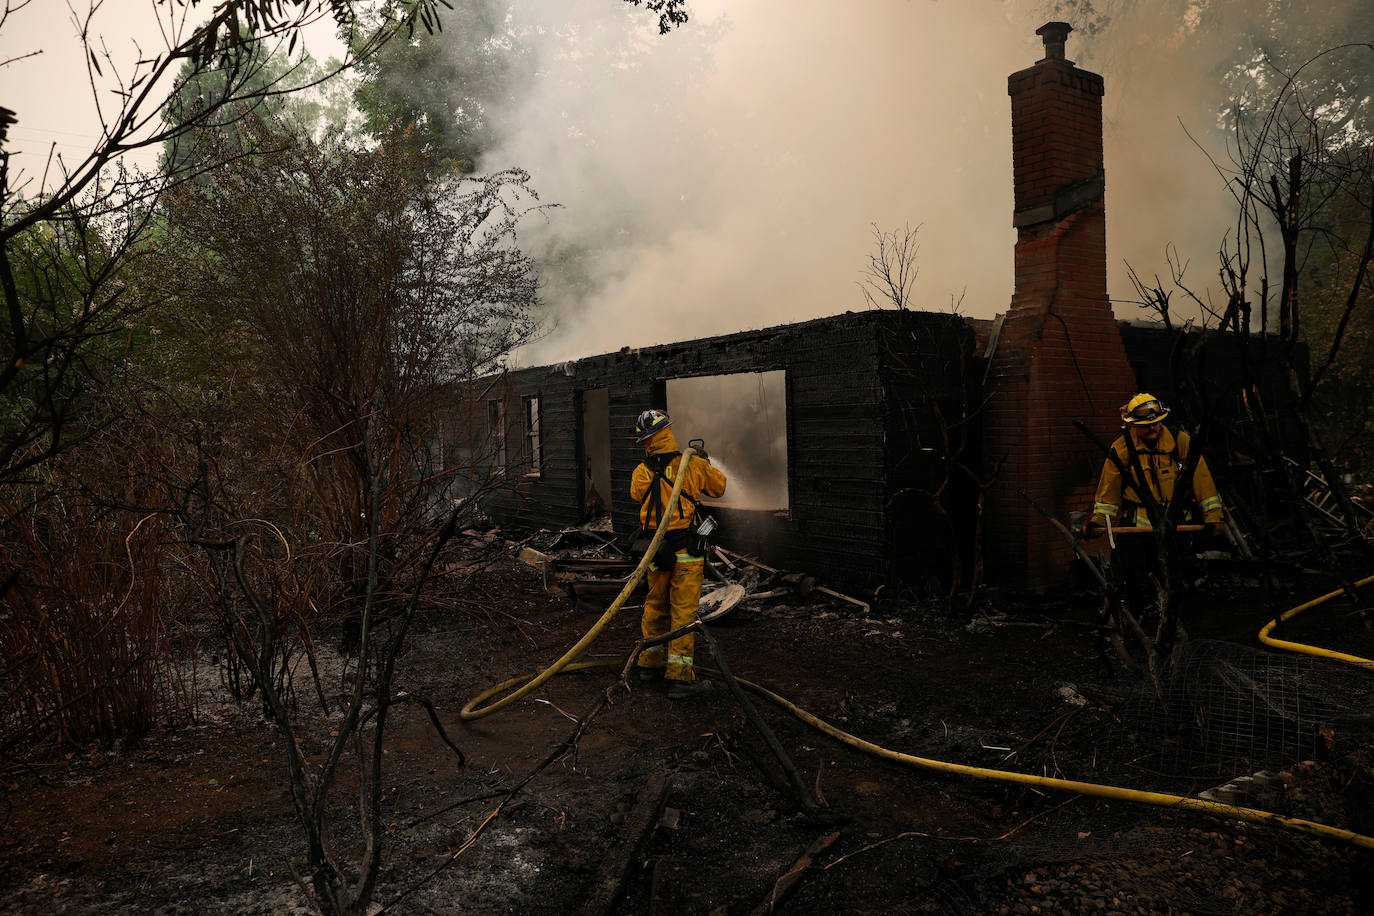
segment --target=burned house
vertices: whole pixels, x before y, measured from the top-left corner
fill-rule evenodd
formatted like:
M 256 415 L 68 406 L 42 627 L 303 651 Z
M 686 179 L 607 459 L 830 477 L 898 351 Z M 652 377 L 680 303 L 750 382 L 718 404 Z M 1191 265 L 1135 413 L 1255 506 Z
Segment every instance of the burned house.
M 968 323 L 956 316 L 890 311 L 866 311 L 708 339 L 631 350 L 510 372 L 485 388 L 479 408 L 496 425 L 508 484 L 488 501 L 492 514 L 505 522 L 531 527 L 573 526 L 607 510 L 617 532 L 636 528 L 639 508 L 628 496 L 629 479 L 644 453 L 630 434 L 639 412 L 654 405 L 668 410 L 681 446 L 698 437 L 731 480 L 725 497 L 708 507 L 721 524 L 721 543 L 779 566 L 873 584 L 886 580 L 890 569 L 926 567 L 943 574 L 973 530 L 967 514 L 947 509 L 967 500 L 967 485 L 950 462 L 949 440 L 963 445 L 953 459 L 978 467 L 977 440 L 958 424 L 975 396 L 975 335 Z
M 1010 308 L 993 323 L 953 315 L 894 310 L 864 311 L 724 336 L 592 356 L 552 366 L 522 369 L 482 382 L 471 409 L 487 432 L 504 483 L 486 502 L 500 521 L 533 528 L 576 526 L 604 511 L 621 534 L 636 528 L 638 507 L 628 497 L 629 479 L 643 454 L 630 435 L 639 412 L 652 406 L 668 410 L 681 446 L 698 437 L 731 478 L 726 498 L 709 508 L 721 523 L 720 543 L 771 564 L 854 585 L 967 581 L 978 544 L 988 580 L 1011 586 L 1040 587 L 1066 582 L 1074 566 L 1071 551 L 1034 504 L 1060 518 L 1089 507 L 1103 453 L 1092 437 L 1108 443 L 1118 434 L 1118 408 L 1138 389 L 1183 403 L 1199 392 L 1178 390 L 1180 357 L 1210 366 L 1192 380 L 1218 404 L 1225 359 L 1201 360 L 1219 342 L 1116 321 L 1107 295 L 1101 76 L 1081 70 L 1063 57 L 1068 25 L 1050 22 L 1040 29 L 1046 57 L 1010 78 L 1014 166 L 1015 278 Z M 1246 360 L 1273 379 L 1271 411 L 1284 410 L 1278 367 L 1261 339 Z

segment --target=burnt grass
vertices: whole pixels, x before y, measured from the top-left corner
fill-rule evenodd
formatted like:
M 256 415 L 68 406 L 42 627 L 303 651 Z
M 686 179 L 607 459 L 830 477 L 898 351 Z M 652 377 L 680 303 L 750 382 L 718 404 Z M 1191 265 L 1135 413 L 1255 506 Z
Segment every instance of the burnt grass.
M 461 766 L 417 705 L 395 708 L 386 760 L 387 854 L 373 912 L 506 914 L 619 913 L 727 914 L 1060 913 L 1361 913 L 1373 910 L 1370 851 L 1273 827 L 934 772 L 865 754 L 821 734 L 763 699 L 754 700 L 818 805 L 805 811 L 765 743 L 726 689 L 693 701 L 670 702 L 660 684 L 619 686 L 573 750 L 544 769 L 468 844 L 507 792 L 547 755 L 616 679 L 611 670 L 561 676 L 507 710 L 468 724 L 457 713 L 469 699 L 499 681 L 549 665 L 596 621 L 601 608 L 576 605 L 560 579 L 518 561 L 513 550 L 480 542 L 492 562 L 460 603 L 427 609 L 409 644 L 398 687 L 432 702 L 468 761 Z M 1187 740 L 1137 727 L 1130 711 L 1142 698 L 1142 677 L 1102 662 L 1090 594 L 1011 596 L 987 592 L 972 613 L 899 596 L 863 612 L 817 593 L 745 603 L 711 628 L 732 670 L 864 739 L 905 753 L 978 766 L 1190 795 L 1266 768 L 1278 790 L 1262 802 L 1274 811 L 1360 832 L 1374 832 L 1368 788 L 1370 734 L 1360 726 L 1325 731 L 1280 758 L 1183 754 Z M 252 704 L 203 712 L 195 724 L 156 731 L 130 747 L 55 751 L 3 764 L 0 821 L 0 911 L 14 913 L 287 913 L 311 910 L 291 871 L 304 869 L 303 834 L 293 820 L 276 733 Z M 1254 635 L 1275 609 L 1245 580 L 1215 576 L 1189 595 L 1183 616 L 1190 633 L 1259 652 Z M 592 658 L 621 661 L 638 635 L 638 612 L 622 612 L 589 650 Z M 300 714 L 322 733 L 331 724 L 302 697 Z M 1278 611 L 1328 589 L 1306 581 Z M 348 835 L 350 795 L 341 790 L 335 822 Z

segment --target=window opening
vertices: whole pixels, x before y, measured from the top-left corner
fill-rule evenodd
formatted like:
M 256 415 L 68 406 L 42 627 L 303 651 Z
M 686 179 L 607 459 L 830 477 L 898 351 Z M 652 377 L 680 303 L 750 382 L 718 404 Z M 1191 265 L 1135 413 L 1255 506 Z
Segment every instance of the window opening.
M 711 503 L 738 508 L 779 511 L 789 509 L 787 443 L 786 371 L 776 370 L 666 380 L 667 408 L 679 446 L 686 447 L 690 439 L 703 438 L 712 462 L 728 475 L 726 496 Z

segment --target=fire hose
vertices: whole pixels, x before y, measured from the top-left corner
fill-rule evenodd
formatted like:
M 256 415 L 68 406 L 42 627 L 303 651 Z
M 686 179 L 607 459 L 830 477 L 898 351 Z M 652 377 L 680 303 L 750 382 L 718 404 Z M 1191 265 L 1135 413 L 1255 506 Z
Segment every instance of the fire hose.
M 848 746 L 872 756 L 944 774 L 1156 806 L 1278 827 L 1374 850 L 1374 837 L 1308 820 L 1191 797 L 967 765 L 906 754 L 866 741 L 821 719 L 770 690 L 742 678 L 734 678 L 740 685 L 763 697 L 815 729 Z M 487 716 L 530 694 L 559 673 L 603 667 L 622 667 L 622 662 L 574 662 L 616 616 L 645 573 L 666 532 L 666 526 L 659 526 L 629 580 L 599 620 L 557 661 L 502 698 L 485 706 L 480 705 L 526 679 L 520 676 L 495 685 L 472 699 L 461 711 L 461 718 L 470 721 Z M 686 473 L 679 473 L 662 517 L 669 518 L 679 499 Z M 694 452 L 690 447 L 683 452 L 683 467 Z M 1338 592 L 1308 603 L 1308 607 L 1335 596 Z M 1293 615 L 1305 606 L 1299 606 L 1280 619 Z M 1374 581 L 1372 576 L 1356 584 Z
M 621 591 L 596 623 L 560 658 L 521 687 L 487 706 L 479 705 L 524 679 L 515 678 L 494 686 L 471 700 L 460 712 L 461 718 L 468 721 L 475 720 L 491 714 L 524 697 L 561 672 L 608 666 L 615 663 L 601 662 L 574 663 L 575 659 L 592 643 L 617 615 L 644 575 L 667 532 L 667 525 L 658 525 L 643 555 Z M 695 453 L 690 445 L 683 453 L 679 466 L 683 471 L 677 474 L 668 502 L 659 517 L 664 520 L 670 518 L 680 499 L 688 464 Z
M 1300 643 L 1275 638 L 1271 634 L 1278 625 L 1309 609 L 1322 604 L 1347 592 L 1345 588 L 1340 588 L 1292 608 L 1268 623 L 1261 629 L 1258 635 L 1259 640 L 1266 645 L 1299 653 L 1334 659 L 1368 669 L 1374 670 L 1374 660 Z M 1374 581 L 1374 575 L 1364 578 L 1354 583 L 1355 588 L 1361 587 Z

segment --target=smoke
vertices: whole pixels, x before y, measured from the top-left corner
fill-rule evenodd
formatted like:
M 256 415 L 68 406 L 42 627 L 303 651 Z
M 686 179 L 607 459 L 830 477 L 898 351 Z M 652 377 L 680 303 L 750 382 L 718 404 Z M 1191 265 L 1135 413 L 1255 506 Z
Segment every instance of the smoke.
M 491 169 L 512 165 L 528 169 L 544 200 L 560 205 L 528 223 L 522 240 L 545 262 L 547 331 L 519 355 L 527 365 L 742 330 L 866 308 L 858 283 L 872 245 L 873 230 L 920 224 L 920 272 L 914 291 L 914 307 L 991 318 L 1011 302 L 1013 245 L 1008 76 L 1043 56 L 1035 28 L 1051 17 L 1072 22 L 1068 57 L 1104 75 L 1109 291 L 1116 301 L 1131 298 L 1123 263 L 1167 279 L 1164 246 L 1175 245 L 1199 288 L 1215 277 L 1216 249 L 1235 212 L 1222 180 L 1188 134 L 1219 155 L 1218 112 L 1244 35 L 1236 27 L 1258 6 L 1287 9 L 1283 0 L 1172 0 L 1163 3 L 1008 0 L 871 0 L 863 4 L 691 0 L 692 22 L 665 37 L 656 34 L 656 18 L 617 0 L 512 0 L 511 27 L 529 56 L 529 82 L 512 89 L 510 108 L 492 115 L 502 141 L 483 160 Z M 1271 23 L 1273 34 L 1332 26 L 1331 17 L 1305 15 Z M 1137 309 L 1118 301 L 1118 317 L 1135 317 Z
M 486 161 L 526 167 L 544 199 L 561 205 L 527 230 L 525 240 L 551 261 L 544 293 L 556 325 L 521 358 L 536 363 L 782 323 L 865 308 L 858 282 L 872 238 L 872 227 L 922 223 L 922 271 L 915 290 L 922 307 L 945 310 L 962 295 L 966 313 L 988 315 L 1006 309 L 1011 290 L 1011 172 L 1006 75 L 1038 58 L 1034 27 L 1016 27 L 1001 4 L 887 0 L 866 4 L 860 14 L 850 5 L 694 0 L 690 24 L 666 37 L 655 34 L 653 20 L 623 3 L 594 0 L 555 4 L 518 0 L 514 19 L 540 36 L 538 77 L 505 123 L 505 142 Z
M 785 378 L 781 371 L 668 380 L 667 387 L 667 406 L 680 447 L 696 437 L 705 440 L 712 461 L 728 478 L 727 491 L 719 503 L 742 508 L 773 510 L 788 509 L 788 470 Z
M 545 263 L 548 331 L 520 357 L 533 364 L 864 309 L 858 283 L 872 245 L 872 229 L 921 225 L 915 306 L 990 318 L 1011 302 L 1013 245 L 1008 76 L 1042 56 L 1034 28 L 1052 18 L 1071 22 L 1068 57 L 1104 76 L 1109 287 L 1120 317 L 1136 317 L 1123 263 L 1167 280 L 1166 243 L 1189 262 L 1188 280 L 1203 288 L 1215 279 L 1216 248 L 1236 216 L 1222 179 L 1188 135 L 1225 161 L 1219 115 L 1232 95 L 1267 100 L 1280 80 L 1264 60 L 1290 71 L 1323 49 L 1345 41 L 1374 41 L 1374 4 L 1359 0 L 1300 3 L 1295 0 L 867 0 L 863 3 L 689 0 L 692 21 L 667 36 L 657 35 L 657 17 L 619 0 L 465 0 L 445 24 L 452 58 L 429 74 L 408 75 L 418 92 L 472 75 L 470 23 L 497 22 L 496 48 L 509 44 L 508 67 L 475 74 L 494 84 L 452 88 L 455 106 L 478 106 L 497 145 L 482 156 L 485 168 L 526 167 L 545 200 L 561 205 L 528 223 L 523 240 Z M 3 37 L 18 55 L 42 46 L 46 53 L 12 65 L 29 102 L 11 133 L 12 173 L 23 165 L 36 181 L 49 138 L 41 113 L 81 108 L 89 91 L 62 74 L 84 70 L 65 7 L 53 3 L 16 12 Z M 1362 70 L 1351 55 L 1332 56 L 1318 74 L 1346 98 L 1366 137 L 1370 115 L 1368 51 Z M 157 36 L 135 15 L 149 12 L 140 0 L 109 0 L 99 22 L 113 46 L 127 29 L 155 48 Z M 89 147 L 98 132 L 89 114 L 76 135 L 60 134 L 70 157 Z
M 1168 290 L 1171 277 L 1164 249 L 1172 247 L 1177 265 L 1187 265 L 1184 283 L 1217 306 L 1225 304 L 1217 293 L 1218 251 L 1225 236 L 1234 246 L 1238 206 L 1227 189 L 1224 170 L 1233 166 L 1235 104 L 1240 103 L 1248 117 L 1264 116 L 1287 77 L 1324 50 L 1346 42 L 1374 39 L 1374 7 L 1352 0 L 1314 5 L 1278 0 L 1061 0 L 1036 5 L 1040 16 L 1068 20 L 1079 30 L 1070 36 L 1070 54 L 1078 66 L 1104 74 L 1104 130 L 1109 291 L 1119 318 L 1151 317 L 1129 301 L 1137 296 L 1125 273 L 1128 262 L 1149 282 L 1157 275 Z M 1351 53 L 1335 54 L 1302 72 L 1313 96 L 1363 94 L 1351 65 L 1374 73 L 1374 55 L 1365 50 L 1363 60 Z M 1368 96 L 1347 112 L 1352 127 L 1368 135 Z M 1172 301 L 1179 317 L 1197 317 L 1200 311 L 1178 296 Z

